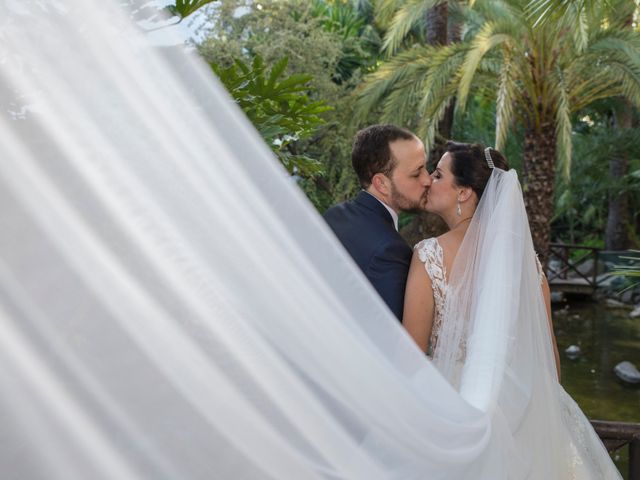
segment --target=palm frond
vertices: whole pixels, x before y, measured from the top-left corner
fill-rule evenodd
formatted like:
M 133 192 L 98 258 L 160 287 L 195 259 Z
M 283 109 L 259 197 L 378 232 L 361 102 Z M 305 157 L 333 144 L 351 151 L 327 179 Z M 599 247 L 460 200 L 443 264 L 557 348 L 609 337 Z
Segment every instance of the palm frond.
M 502 66 L 499 77 L 498 91 L 496 101 L 496 117 L 495 140 L 495 148 L 498 150 L 503 150 L 513 115 L 513 110 L 517 88 L 514 79 L 512 54 L 509 48 L 503 48 L 502 55 Z
M 374 15 L 376 20 L 379 25 L 385 28 L 390 24 L 393 19 L 396 12 L 403 4 L 403 0 L 377 0 L 374 5 Z
M 636 63 L 640 62 L 640 35 L 635 31 L 631 29 L 608 29 L 597 32 L 591 39 L 587 54 L 605 54 L 609 52 L 620 52 Z
M 418 109 L 421 120 L 418 133 L 423 137 L 427 151 L 431 148 L 439 122 L 442 118 L 448 106 L 456 95 L 460 79 L 459 71 L 465 59 L 470 46 L 468 43 L 459 43 L 433 49 L 433 53 L 429 58 L 429 66 L 422 87 L 422 98 Z
M 525 24 L 523 20 L 522 10 L 516 1 L 508 0 L 483 0 L 473 4 L 472 9 L 480 14 L 485 21 L 482 23 L 490 21 L 495 23 L 500 22 L 505 22 L 518 28 Z
M 598 100 L 612 97 L 622 95 L 622 89 L 620 83 L 621 79 L 621 75 L 608 68 L 606 69 L 601 69 L 597 72 L 585 70 L 586 76 L 591 72 L 591 77 L 584 77 L 578 82 L 567 82 L 569 85 L 570 103 L 572 112 L 578 111 Z
M 526 14 L 529 20 L 534 23 L 533 24 L 535 28 L 545 23 L 552 15 L 557 14 L 559 9 L 562 8 L 561 0 L 533 0 L 527 5 Z
M 394 90 L 402 86 L 407 79 L 415 80 L 422 77 L 426 68 L 425 61 L 433 47 L 424 47 L 416 47 L 395 56 L 385 63 L 376 71 L 368 76 L 358 91 L 354 114 L 354 121 L 359 122 L 365 119 L 372 110 L 379 108 L 386 97 Z
M 495 24 L 491 22 L 487 22 L 483 28 L 476 36 L 468 53 L 462 68 L 462 75 L 458 89 L 458 95 L 456 107 L 461 113 L 464 110 L 474 76 L 482 59 L 489 50 L 505 42 L 509 42 L 513 37 L 504 33 L 494 34 Z
M 425 146 L 425 150 L 428 152 L 433 148 L 435 136 L 439 122 L 443 118 L 445 113 L 451 102 L 455 97 L 456 92 L 454 86 L 449 86 L 446 91 L 442 92 L 443 94 L 438 100 L 438 101 L 429 106 L 430 108 L 424 112 L 420 112 L 422 118 L 418 130 L 418 134 L 423 140 Z
M 565 69 L 571 96 L 571 106 L 574 111 L 580 109 L 598 99 L 611 97 L 617 95 L 622 95 L 638 106 L 640 99 L 640 36 L 637 32 L 629 31 L 603 31 L 595 35 L 584 54 L 576 57 Z
M 415 25 L 426 17 L 428 10 L 447 0 L 409 0 L 395 13 L 391 22 L 390 26 L 385 35 L 383 45 L 383 52 L 391 55 L 395 53 L 401 45 L 407 35 Z
M 635 0 L 607 0 L 598 3 L 599 9 L 594 16 L 601 19 L 606 18 L 606 27 L 613 30 L 623 29 L 633 30 L 632 24 L 635 18 L 637 22 L 640 6 Z M 605 27 L 601 22 L 600 26 Z
M 589 39 L 589 27 L 587 14 L 583 8 L 576 15 L 575 29 L 573 27 L 573 38 L 576 49 L 579 54 L 585 51 L 588 45 Z
M 449 13 L 451 21 L 460 26 L 460 37 L 462 41 L 470 41 L 480 29 L 484 23 L 485 19 L 481 12 L 476 9 L 471 8 L 467 3 L 457 2 L 453 2 L 449 4 Z
M 407 36 L 424 17 L 426 10 L 441 0 L 377 0 L 376 11 L 386 23 L 385 49 L 394 56 L 367 79 L 358 101 L 361 111 L 380 110 L 385 119 L 418 121 L 418 130 L 429 147 L 433 141 L 439 121 L 455 96 L 457 114 L 463 112 L 472 92 L 496 100 L 495 146 L 503 149 L 516 115 L 527 117 L 531 129 L 552 122 L 555 130 L 556 161 L 566 176 L 569 172 L 572 153 L 572 113 L 600 99 L 615 96 L 623 96 L 640 106 L 640 33 L 624 23 L 629 17 L 618 13 L 618 6 L 628 14 L 630 0 L 533 0 L 483 0 L 450 3 L 450 13 L 464 20 L 461 46 L 411 48 L 399 54 L 395 53 L 406 45 Z M 531 16 L 533 4 L 536 13 L 552 15 L 553 21 L 539 21 Z M 551 13 L 558 8 L 563 8 L 564 16 Z M 608 9 L 608 3 L 617 8 Z
M 561 168 L 566 179 L 570 178 L 572 151 L 572 125 L 570 116 L 571 110 L 566 82 L 562 70 L 557 69 L 555 73 L 556 78 L 555 85 L 557 93 L 556 120 L 556 158 Z
M 601 3 L 609 4 L 609 0 L 532 0 L 526 5 L 525 11 L 528 19 L 532 24 L 534 28 L 540 28 L 545 26 L 564 17 L 571 17 L 585 13 L 593 13 L 597 10 Z M 571 18 L 572 21 L 576 18 Z
M 630 252 L 637 255 L 633 256 L 621 256 L 619 260 L 624 260 L 626 263 L 615 265 L 614 271 L 610 272 L 614 275 L 626 277 L 640 277 L 640 250 L 631 250 Z M 629 287 L 627 288 L 631 288 L 638 283 L 637 282 Z
M 459 71 L 464 62 L 470 47 L 469 43 L 457 43 L 431 49 L 428 59 L 428 67 L 424 84 L 425 92 L 425 96 L 436 96 L 448 86 L 452 84 L 458 84 L 460 75 Z
M 381 121 L 388 123 L 392 123 L 410 127 L 416 120 L 418 113 L 418 105 L 420 100 L 422 89 L 422 82 L 416 82 L 415 79 L 407 78 L 402 82 L 397 84 L 395 88 L 391 91 L 384 101 L 382 111 Z

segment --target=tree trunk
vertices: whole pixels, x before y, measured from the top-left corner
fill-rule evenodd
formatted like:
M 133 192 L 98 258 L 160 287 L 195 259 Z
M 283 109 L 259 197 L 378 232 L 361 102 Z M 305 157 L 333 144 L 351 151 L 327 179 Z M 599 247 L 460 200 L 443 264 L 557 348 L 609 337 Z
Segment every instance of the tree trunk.
M 400 232 L 410 245 L 414 245 L 422 239 L 437 236 L 447 231 L 447 226 L 440 218 L 433 214 L 424 212 L 416 216 L 413 221 Z M 449 42 L 448 31 L 448 4 L 445 2 L 427 11 L 426 18 L 426 43 L 430 45 L 445 45 Z M 444 152 L 444 140 L 451 139 L 455 105 L 455 99 L 449 106 L 439 123 L 433 148 L 428 153 L 428 168 L 433 169 Z
M 426 20 L 426 41 L 428 45 L 446 45 L 452 39 L 449 35 L 448 24 L 448 3 L 445 2 L 427 11 Z M 437 131 L 442 139 L 449 139 L 451 138 L 455 106 L 455 100 L 450 103 L 446 110 L 443 117 L 439 122 Z
M 548 261 L 550 237 L 550 225 L 554 211 L 555 163 L 556 147 L 555 126 L 553 121 L 546 121 L 539 129 L 527 128 L 525 132 L 523 188 L 525 204 L 527 212 L 535 250 L 539 255 L 542 265 L 546 267 Z
M 631 248 L 640 249 L 640 241 L 637 240 L 640 238 L 640 211 L 632 208 L 631 219 L 631 228 L 633 232 L 633 240 L 631 243 Z M 634 108 L 632 118 L 632 128 L 636 129 L 640 129 L 640 114 L 639 110 Z
M 628 230 L 630 223 L 630 216 L 628 196 L 626 192 L 619 193 L 615 187 L 609 194 L 608 213 L 605 237 L 605 249 L 610 250 L 626 250 L 629 246 L 630 242 Z M 619 185 L 623 178 L 628 172 L 628 167 L 629 163 L 628 154 L 624 153 L 621 155 L 614 155 L 610 158 L 609 165 L 609 174 L 612 181 Z M 632 128 L 632 106 L 625 100 L 622 105 L 615 114 L 616 120 L 616 125 L 619 130 L 626 130 Z
M 428 10 L 426 18 L 426 40 L 428 45 L 447 45 L 447 39 L 448 9 L 448 4 L 445 2 L 437 6 Z

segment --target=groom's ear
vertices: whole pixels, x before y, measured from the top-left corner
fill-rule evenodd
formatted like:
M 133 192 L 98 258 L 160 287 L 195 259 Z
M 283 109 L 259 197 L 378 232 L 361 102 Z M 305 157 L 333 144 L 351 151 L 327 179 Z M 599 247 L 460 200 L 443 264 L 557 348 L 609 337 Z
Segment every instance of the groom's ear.
M 372 176 L 371 182 L 374 189 L 383 194 L 388 196 L 389 192 L 388 181 L 389 181 L 388 177 L 382 173 L 377 173 Z

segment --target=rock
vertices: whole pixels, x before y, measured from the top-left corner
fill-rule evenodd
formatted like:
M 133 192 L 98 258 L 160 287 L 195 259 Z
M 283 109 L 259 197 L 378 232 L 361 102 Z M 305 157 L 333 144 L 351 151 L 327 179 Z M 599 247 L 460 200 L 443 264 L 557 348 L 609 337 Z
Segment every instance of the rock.
M 628 304 L 632 303 L 633 294 L 633 290 L 631 289 L 627 289 L 621 294 L 620 299 L 623 303 Z
M 640 372 L 635 366 L 635 365 L 628 361 L 624 361 L 617 364 L 614 368 L 614 372 L 622 381 L 633 384 L 637 384 L 640 383 Z
M 581 353 L 581 350 L 579 346 L 575 345 L 570 345 L 569 347 L 565 349 L 565 353 L 570 359 L 574 359 L 578 357 Z
M 594 261 L 593 259 L 588 259 L 576 266 L 576 270 L 578 270 L 582 275 L 587 276 L 587 277 L 593 275 Z M 604 270 L 600 270 L 601 273 Z M 572 273 L 575 275 L 575 272 Z
M 548 266 L 547 277 L 554 272 L 558 272 L 560 271 L 562 267 L 562 263 L 558 260 L 553 258 L 548 261 Z
M 608 298 L 606 301 L 606 306 L 614 308 L 623 308 L 628 306 L 617 300 L 612 299 Z
M 589 258 L 574 267 L 581 275 L 590 279 L 593 277 L 595 263 L 593 258 Z M 599 260 L 597 264 L 597 273 L 601 276 L 606 273 L 610 269 L 604 261 Z M 568 276 L 573 278 L 577 277 L 581 278 L 580 275 L 571 269 L 568 273 Z
M 624 279 L 621 277 L 612 275 L 609 273 L 605 273 L 597 276 L 596 281 L 599 288 L 607 289 L 613 291 L 623 288 L 624 284 Z
M 640 317 L 640 305 L 636 305 L 636 306 L 632 312 L 630 312 L 630 317 L 632 318 L 636 318 Z

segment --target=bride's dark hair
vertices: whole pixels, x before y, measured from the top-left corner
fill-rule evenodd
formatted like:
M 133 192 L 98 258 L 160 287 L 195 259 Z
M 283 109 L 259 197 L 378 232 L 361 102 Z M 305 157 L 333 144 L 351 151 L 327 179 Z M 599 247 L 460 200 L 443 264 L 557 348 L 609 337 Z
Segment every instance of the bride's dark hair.
M 452 158 L 451 165 L 451 170 L 454 176 L 455 184 L 462 187 L 470 187 L 477 195 L 479 201 L 491 175 L 491 169 L 488 164 L 485 154 L 485 147 L 478 143 L 473 144 L 448 141 L 445 146 L 445 152 L 450 153 Z M 508 162 L 504 156 L 497 150 L 490 148 L 489 152 L 495 167 L 504 170 L 509 170 Z

